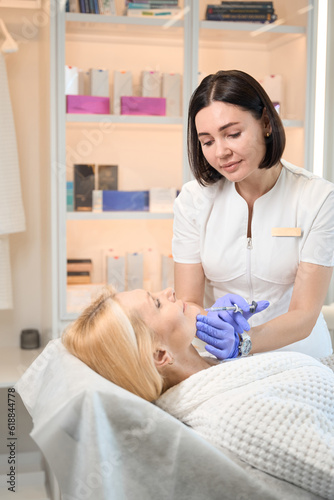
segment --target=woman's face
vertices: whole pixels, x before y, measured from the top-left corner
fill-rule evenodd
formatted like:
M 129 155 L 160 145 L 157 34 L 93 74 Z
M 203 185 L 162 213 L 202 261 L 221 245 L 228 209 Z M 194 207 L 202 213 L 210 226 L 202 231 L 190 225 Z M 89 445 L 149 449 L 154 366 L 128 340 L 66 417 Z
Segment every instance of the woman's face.
M 179 352 L 190 345 L 195 336 L 196 330 L 196 317 L 200 310 L 195 306 L 189 305 L 181 300 L 176 300 L 175 293 L 171 288 L 169 288 L 157 293 L 150 293 L 141 289 L 125 292 L 118 293 L 117 298 L 119 302 L 125 309 L 132 310 L 136 310 L 146 325 L 150 327 L 158 336 L 162 343 L 170 348 L 175 353 Z
M 203 154 L 211 166 L 230 181 L 235 182 L 240 182 L 257 170 L 266 152 L 265 142 L 264 138 L 267 132 L 271 132 L 270 126 L 265 124 L 266 118 L 256 120 L 251 113 L 237 106 L 219 101 L 214 101 L 208 106 L 200 110 L 195 117 L 195 121 L 198 137 L 202 148 Z

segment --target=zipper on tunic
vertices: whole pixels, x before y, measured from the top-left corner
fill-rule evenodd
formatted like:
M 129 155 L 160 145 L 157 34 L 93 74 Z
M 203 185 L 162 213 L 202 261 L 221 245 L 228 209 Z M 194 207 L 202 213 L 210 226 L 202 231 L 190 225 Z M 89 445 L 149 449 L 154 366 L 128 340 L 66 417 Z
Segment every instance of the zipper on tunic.
M 251 252 L 253 248 L 252 243 L 252 238 L 247 238 L 247 249 L 246 268 L 246 273 L 249 289 L 250 295 L 249 300 L 250 298 L 250 303 L 253 299 L 253 291 L 251 275 Z

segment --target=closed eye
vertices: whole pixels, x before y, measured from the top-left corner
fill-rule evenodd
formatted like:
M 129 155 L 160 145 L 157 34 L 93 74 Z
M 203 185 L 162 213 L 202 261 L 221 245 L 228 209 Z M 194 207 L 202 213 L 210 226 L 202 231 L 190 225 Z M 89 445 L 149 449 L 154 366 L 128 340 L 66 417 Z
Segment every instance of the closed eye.
M 159 298 L 155 299 L 155 303 L 157 308 L 159 309 L 161 307 L 161 303 L 159 299 L 157 299 Z
M 241 133 L 239 132 L 234 134 L 229 135 L 229 137 L 234 138 L 235 138 L 239 137 Z
M 209 141 L 202 143 L 202 146 L 208 146 L 212 145 L 213 141 Z

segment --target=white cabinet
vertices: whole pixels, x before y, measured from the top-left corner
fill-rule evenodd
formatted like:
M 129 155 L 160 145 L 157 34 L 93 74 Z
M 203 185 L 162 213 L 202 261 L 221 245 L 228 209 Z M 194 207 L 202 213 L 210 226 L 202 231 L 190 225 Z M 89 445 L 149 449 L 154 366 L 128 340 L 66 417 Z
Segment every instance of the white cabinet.
M 111 249 L 120 256 L 128 252 L 142 252 L 144 256 L 144 279 L 146 288 L 159 286 L 161 273 L 160 256 L 171 254 L 172 213 L 132 212 L 66 212 L 66 182 L 73 178 L 73 163 L 117 164 L 119 168 L 119 190 L 145 190 L 155 187 L 181 187 L 190 177 L 186 149 L 187 108 L 190 96 L 201 76 L 223 69 L 242 69 L 259 79 L 273 73 L 282 75 L 284 83 L 284 99 L 282 107 L 282 117 L 287 133 L 286 159 L 309 169 L 312 155 L 314 64 L 314 2 L 275 0 L 278 21 L 273 25 L 204 21 L 206 2 L 202 0 L 185 0 L 182 4 L 184 15 L 182 19 L 174 20 L 100 16 L 92 14 L 65 13 L 61 6 L 52 20 L 52 138 L 52 195 L 54 336 L 58 335 L 68 321 L 78 314 L 70 310 L 66 282 L 66 258 L 91 258 L 93 262 L 92 280 L 96 286 L 105 280 L 105 252 Z M 81 114 L 66 114 L 64 64 L 87 70 L 92 67 L 109 69 L 112 93 L 112 70 L 130 70 L 133 74 L 134 88 L 140 85 L 141 70 L 182 73 L 182 117 L 164 117 Z

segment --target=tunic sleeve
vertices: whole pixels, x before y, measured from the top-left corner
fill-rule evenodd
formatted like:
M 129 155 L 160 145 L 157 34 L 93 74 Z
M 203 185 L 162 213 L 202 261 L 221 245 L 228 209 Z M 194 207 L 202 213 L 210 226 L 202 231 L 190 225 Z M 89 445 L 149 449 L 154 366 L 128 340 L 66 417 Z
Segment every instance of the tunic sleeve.
M 318 211 L 314 219 L 307 237 L 301 252 L 301 261 L 320 265 L 330 267 L 334 265 L 334 187 L 325 198 Z
M 184 185 L 181 192 L 174 202 L 174 220 L 173 229 L 172 250 L 174 261 L 178 263 L 188 263 L 192 264 L 201 262 L 200 251 L 200 236 L 199 207 L 201 204 L 201 197 L 198 186 L 192 181 Z

